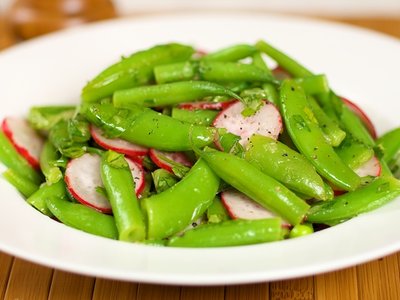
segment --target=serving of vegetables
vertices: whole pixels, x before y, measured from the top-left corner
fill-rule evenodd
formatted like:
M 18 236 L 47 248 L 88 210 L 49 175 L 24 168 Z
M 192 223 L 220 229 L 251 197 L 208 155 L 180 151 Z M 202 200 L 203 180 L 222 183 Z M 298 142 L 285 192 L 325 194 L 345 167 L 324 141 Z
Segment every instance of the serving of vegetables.
M 26 202 L 45 215 L 77 229 L 107 238 L 169 247 L 217 247 L 255 244 L 299 237 L 346 221 L 360 214 L 382 206 L 400 194 L 400 127 L 379 137 L 367 115 L 354 103 L 336 94 L 329 85 L 326 75 L 314 74 L 296 61 L 263 40 L 254 45 L 238 44 L 210 53 L 198 52 L 191 46 L 174 43 L 160 45 L 134 53 L 105 69 L 82 88 L 81 101 L 77 106 L 36 106 L 31 108 L 27 117 L 4 117 L 0 134 L 0 161 L 8 168 L 2 175 L 26 198 Z M 278 65 L 271 69 L 264 60 L 266 55 Z

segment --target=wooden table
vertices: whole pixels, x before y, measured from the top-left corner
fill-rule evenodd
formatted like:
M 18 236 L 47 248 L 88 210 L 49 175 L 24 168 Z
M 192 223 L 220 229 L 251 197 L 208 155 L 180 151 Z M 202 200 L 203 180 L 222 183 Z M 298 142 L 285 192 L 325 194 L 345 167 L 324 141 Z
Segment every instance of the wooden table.
M 0 298 L 9 299 L 138 299 L 154 299 L 223 300 L 244 299 L 248 300 L 259 299 L 322 299 L 359 300 L 374 299 L 381 300 L 400 299 L 400 252 L 375 261 L 339 271 L 316 276 L 311 276 L 292 280 L 243 285 L 207 287 L 188 287 L 155 285 L 115 281 L 77 275 L 36 265 L 0 252 Z M 374 29 L 400 38 L 400 12 L 399 17 L 394 19 L 373 18 L 365 19 L 334 19 L 337 21 Z M 14 38 L 7 33 L 4 25 L 0 19 L 0 49 L 15 42 Z

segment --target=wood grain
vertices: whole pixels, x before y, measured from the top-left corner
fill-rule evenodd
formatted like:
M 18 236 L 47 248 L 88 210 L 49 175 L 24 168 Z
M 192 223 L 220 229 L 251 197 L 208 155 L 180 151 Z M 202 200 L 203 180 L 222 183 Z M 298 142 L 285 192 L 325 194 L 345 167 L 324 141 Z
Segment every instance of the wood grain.
M 217 300 L 224 300 L 224 297 L 225 291 L 223 286 L 218 286 L 214 287 L 182 287 L 181 289 L 180 296 L 180 300 L 210 300 L 208 299 Z
M 231 286 L 227 286 L 225 290 L 225 300 L 238 300 L 243 299 L 262 300 L 266 300 L 270 299 L 269 296 L 269 283 L 260 283 L 258 284 L 239 285 Z
M 138 288 L 137 297 L 137 299 L 144 300 L 155 300 L 153 299 L 162 300 L 172 300 L 179 299 L 180 297 L 180 287 L 176 286 L 153 285 L 151 284 L 140 284 Z
M 92 297 L 93 290 L 95 279 L 92 277 L 83 276 L 65 272 L 56 270 L 53 275 L 51 286 L 48 299 L 51 300 L 58 300 L 81 299 L 91 299 Z
M 52 269 L 41 266 L 19 259 L 15 258 L 11 271 L 7 288 L 4 299 L 8 300 L 23 299 L 32 299 L 39 300 L 48 298 L 49 290 L 53 272 Z
M 315 276 L 314 282 L 315 300 L 329 300 L 358 299 L 365 300 L 358 297 L 357 275 L 357 271 L 355 267 L 352 267 L 341 271 L 328 273 L 323 275 Z
M 270 300 L 284 300 L 288 299 L 305 300 L 310 300 L 314 299 L 314 281 L 313 277 L 307 277 L 303 278 L 290 280 L 274 282 L 270 283 Z
M 92 300 L 96 300 L 119 299 L 128 299 L 133 300 L 137 299 L 136 294 L 137 296 L 138 284 L 136 283 L 119 281 L 115 281 L 98 278 L 95 283 Z
M 0 299 L 3 299 L 5 294 L 9 278 L 10 273 L 14 258 L 11 256 L 0 252 Z

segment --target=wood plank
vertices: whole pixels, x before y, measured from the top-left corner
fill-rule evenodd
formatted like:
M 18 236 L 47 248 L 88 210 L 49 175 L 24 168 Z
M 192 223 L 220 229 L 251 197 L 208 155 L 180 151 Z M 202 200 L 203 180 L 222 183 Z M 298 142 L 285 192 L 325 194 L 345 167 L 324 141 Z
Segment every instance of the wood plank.
M 279 281 L 270 283 L 270 300 L 284 300 L 288 299 L 292 300 L 296 299 L 301 300 L 299 299 L 310 300 L 314 300 L 314 281 L 312 276 L 307 277 L 291 280 Z
M 33 299 L 38 300 L 43 299 L 47 299 L 48 297 L 53 271 L 52 269 L 34 264 L 20 259 L 15 258 L 11 271 L 7 288 L 4 299 Z
M 138 288 L 137 299 L 144 300 L 155 300 L 153 299 L 162 300 L 172 300 L 179 299 L 180 297 L 180 287 L 176 286 L 168 286 L 148 284 L 139 284 Z
M 269 283 L 260 283 L 258 284 L 239 285 L 231 286 L 227 286 L 225 290 L 225 300 L 237 300 L 241 299 L 262 300 L 269 300 Z
M 183 287 L 181 288 L 181 292 L 180 299 L 183 300 L 224 300 L 225 289 L 223 286 L 207 287 L 206 286 L 202 287 L 198 287 Z
M 357 267 L 358 285 L 360 299 L 399 299 L 400 295 L 400 280 L 399 261 L 396 253 L 382 259 L 376 260 L 367 264 L 364 264 Z
M 7 285 L 9 280 L 9 277 L 11 269 L 13 262 L 13 257 L 4 253 L 0 252 L 0 299 L 3 299 L 5 294 Z
M 351 300 L 362 299 L 358 297 L 357 275 L 357 271 L 355 267 L 352 267 L 341 271 L 333 272 L 320 275 L 314 277 L 314 298 L 317 300 Z
M 93 300 L 119 299 L 128 299 L 133 300 L 137 299 L 136 297 L 137 293 L 138 285 L 137 283 L 109 280 L 97 278 L 95 284 L 93 294 Z
M 54 273 L 49 295 L 49 300 L 54 299 L 60 300 L 77 299 L 81 299 L 83 300 L 88 299 L 92 299 L 93 290 L 95 278 L 91 277 L 78 275 L 57 270 Z

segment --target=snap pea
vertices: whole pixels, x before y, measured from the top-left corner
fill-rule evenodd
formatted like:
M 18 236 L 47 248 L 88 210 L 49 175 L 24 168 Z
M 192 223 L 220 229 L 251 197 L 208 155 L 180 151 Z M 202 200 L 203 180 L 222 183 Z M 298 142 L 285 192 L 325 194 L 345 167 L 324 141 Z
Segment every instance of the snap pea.
M 188 102 L 198 100 L 210 96 L 225 95 L 240 100 L 240 97 L 228 89 L 220 85 L 211 82 L 201 81 L 182 81 L 180 82 L 170 83 L 158 85 L 146 86 L 116 91 L 113 96 L 113 102 L 115 106 L 128 108 L 132 105 L 139 105 L 147 107 L 159 107 L 178 104 L 184 102 Z
M 330 91 L 329 85 L 326 76 L 324 75 L 318 74 L 320 75 L 313 75 L 305 77 L 297 78 L 294 80 L 299 83 L 308 95 L 315 95 L 325 93 L 329 93 Z
M 309 96 L 307 99 L 310 106 L 314 115 L 317 120 L 319 125 L 323 132 L 326 139 L 329 144 L 335 147 L 339 146 L 342 142 L 346 136 L 346 132 L 341 129 L 334 119 L 330 118 L 320 106 L 314 97 Z
M 86 206 L 76 203 L 72 203 L 62 198 L 54 196 L 45 197 L 45 203 L 54 216 L 63 223 L 71 227 L 96 235 L 112 239 L 117 239 L 118 233 L 113 217 L 96 211 Z
M 28 122 L 34 129 L 39 130 L 49 131 L 55 124 L 61 120 L 66 120 L 71 118 L 75 115 L 76 107 L 74 106 L 35 106 L 30 108 L 28 116 Z
M 374 155 L 374 151 L 373 149 L 358 141 L 348 135 L 339 146 L 340 147 L 335 148 L 335 151 L 344 163 L 350 167 L 351 169 L 355 169 L 359 167 L 364 163 L 371 159 Z
M 277 218 L 269 218 L 271 219 L 251 220 L 237 220 L 225 221 L 220 223 L 208 224 L 197 227 L 195 229 L 185 232 L 183 236 L 179 236 L 173 237 L 168 241 L 167 246 L 174 247 L 215 247 L 236 246 L 270 242 L 280 240 L 283 238 L 283 233 L 281 219 Z
M 117 63 L 112 65 L 104 70 L 93 79 L 83 88 L 81 97 L 84 102 L 93 102 L 112 95 L 115 91 L 141 85 L 150 83 L 153 79 L 153 70 L 154 66 L 188 60 L 194 52 L 193 48 L 189 46 L 173 43 L 168 44 L 159 45 L 146 50 L 140 51 L 133 54 Z
M 400 195 L 400 181 L 390 176 L 386 176 L 384 177 L 378 177 L 367 185 L 360 188 L 355 191 L 346 193 L 337 197 L 331 201 L 322 203 L 318 203 L 312 206 L 307 216 L 307 221 L 315 223 L 322 223 L 330 221 L 341 220 L 351 218 L 357 215 L 377 208 L 385 204 L 399 195 Z
M 306 224 L 299 224 L 294 226 L 290 231 L 289 238 L 295 238 L 311 234 L 315 231 L 314 230 L 312 224 L 308 223 L 304 223 Z
M 206 148 L 202 151 L 196 149 L 196 153 L 207 162 L 210 167 L 220 178 L 264 207 L 274 212 L 292 224 L 297 224 L 301 223 L 309 207 L 309 205 L 302 200 L 286 187 L 271 177 L 263 173 L 257 168 L 245 160 L 237 156 L 219 151 L 210 148 Z
M 345 164 L 338 156 L 332 147 L 326 141 L 322 132 L 308 103 L 305 93 L 299 84 L 292 80 L 285 80 L 282 85 L 281 90 L 281 110 L 288 133 L 299 150 L 314 166 L 321 175 L 339 187 L 345 190 L 354 190 L 360 185 L 361 181 L 358 175 Z
M 265 72 L 271 74 L 269 75 L 273 76 L 271 71 L 270 69 L 265 62 L 262 56 L 261 52 L 257 51 L 253 54 L 252 59 L 252 64 L 257 67 L 261 69 Z
M 390 164 L 393 159 L 395 158 L 397 153 L 400 152 L 400 128 L 395 128 L 385 133 L 385 134 L 378 138 L 376 142 L 377 145 L 382 149 L 383 153 L 383 160 L 388 164 Z
M 62 180 L 50 185 L 46 184 L 43 185 L 34 193 L 26 200 L 27 202 L 42 213 L 48 216 L 52 217 L 53 215 L 47 206 L 45 199 L 50 197 L 59 198 L 66 198 L 67 194 L 64 181 Z
M 22 176 L 18 173 L 11 169 L 7 169 L 4 173 L 3 171 L 3 177 L 11 184 L 26 198 L 30 196 L 39 189 L 39 185 Z
M 160 193 L 170 188 L 176 184 L 178 182 L 178 178 L 174 175 L 164 169 L 157 169 L 151 173 L 153 180 L 155 189 L 157 193 Z
M 234 45 L 205 55 L 200 59 L 203 61 L 211 61 L 228 62 L 232 62 L 240 60 L 253 55 L 257 50 L 254 46 L 246 44 L 237 44 L 239 45 Z
M 38 184 L 42 182 L 42 178 L 40 174 L 27 162 L 27 160 L 20 155 L 2 131 L 0 131 L 0 161 L 7 167 L 13 170 L 22 176 L 25 177 L 34 183 Z
M 203 80 L 221 83 L 228 82 L 265 82 L 277 84 L 280 82 L 276 81 L 271 74 L 253 65 L 249 64 L 238 63 L 228 62 L 213 62 L 200 62 L 199 68 L 200 78 Z
M 148 147 L 166 151 L 185 151 L 191 149 L 191 144 L 189 138 L 189 132 L 192 132 L 193 141 L 197 147 L 202 147 L 213 142 L 217 130 L 215 128 L 195 125 L 179 121 L 170 117 L 154 111 L 148 108 L 138 107 L 132 107 L 129 109 L 123 109 L 117 108 L 110 104 L 91 104 L 86 110 L 85 115 L 89 121 L 99 127 L 110 136 L 114 137 L 118 136 L 122 139 Z
M 147 220 L 147 225 L 148 231 L 147 235 L 148 239 L 159 239 L 164 238 L 181 231 L 202 215 L 211 204 L 219 187 L 219 179 L 203 160 L 199 159 L 196 163 L 185 177 L 179 182 L 170 188 L 161 193 L 157 194 L 145 199 L 141 200 L 141 205 Z
M 113 151 L 108 151 L 103 154 L 101 162 L 101 169 L 100 173 L 103 184 L 107 193 L 107 197 L 111 205 L 118 233 L 119 240 L 127 241 L 130 242 L 141 241 L 145 239 L 146 231 L 143 218 L 135 192 L 135 186 L 129 166 L 123 155 Z
M 211 223 L 218 223 L 229 220 L 230 218 L 228 214 L 219 197 L 215 197 L 212 203 L 208 208 L 206 213 L 208 222 Z
M 205 126 L 211 126 L 215 118 L 219 113 L 219 111 L 213 110 L 200 109 L 194 110 L 181 109 L 173 107 L 172 110 L 171 117 L 180 121 L 198 125 Z
M 59 159 L 59 156 L 57 150 L 49 140 L 47 140 L 44 145 L 40 155 L 40 166 L 41 170 L 45 177 L 48 184 L 52 184 L 55 183 L 61 179 L 62 179 L 63 175 L 59 167 L 55 166 L 55 162 Z
M 193 61 L 184 61 L 186 62 L 181 62 L 156 66 L 154 69 L 154 73 L 155 79 L 158 84 L 162 84 L 171 82 L 184 81 L 191 80 L 196 78 L 198 74 L 198 63 Z
M 327 200 L 333 198 L 333 193 L 331 189 L 327 187 L 322 179 L 317 173 L 311 163 L 297 152 L 291 149 L 285 145 L 266 136 L 254 135 L 250 139 L 245 152 L 244 158 L 264 173 L 274 178 L 292 190 L 313 198 L 323 200 Z

